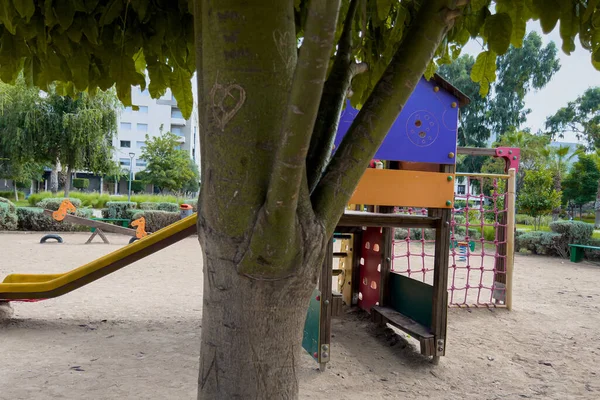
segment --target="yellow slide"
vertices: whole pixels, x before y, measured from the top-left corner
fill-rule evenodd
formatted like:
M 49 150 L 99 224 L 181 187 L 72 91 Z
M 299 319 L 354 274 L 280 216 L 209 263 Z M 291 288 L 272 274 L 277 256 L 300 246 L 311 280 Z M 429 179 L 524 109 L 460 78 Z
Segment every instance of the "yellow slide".
M 9 274 L 0 285 L 0 301 L 26 301 L 47 299 L 60 296 L 85 285 L 158 251 L 195 233 L 196 229 L 197 214 L 195 213 L 154 233 L 146 236 L 122 248 L 78 268 L 62 274 Z

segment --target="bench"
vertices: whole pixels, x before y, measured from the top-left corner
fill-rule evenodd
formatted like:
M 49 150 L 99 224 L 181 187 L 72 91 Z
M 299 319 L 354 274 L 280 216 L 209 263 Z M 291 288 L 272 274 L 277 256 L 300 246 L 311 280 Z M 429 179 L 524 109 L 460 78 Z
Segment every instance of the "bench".
M 577 263 L 583 260 L 584 254 L 585 249 L 599 250 L 600 252 L 600 247 L 594 246 L 585 245 L 573 244 L 569 244 L 570 250 L 570 261 L 576 263 Z

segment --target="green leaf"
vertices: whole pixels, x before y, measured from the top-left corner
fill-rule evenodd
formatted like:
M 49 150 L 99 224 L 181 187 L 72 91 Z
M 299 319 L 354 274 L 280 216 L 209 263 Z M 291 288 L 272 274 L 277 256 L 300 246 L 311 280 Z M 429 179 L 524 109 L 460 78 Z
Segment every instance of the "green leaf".
M 170 84 L 171 69 L 165 64 L 157 62 L 152 62 L 148 64 L 147 68 L 150 81 L 148 88 L 150 95 L 154 98 L 158 98 L 163 95 Z
M 561 0 L 532 0 L 532 7 L 534 12 L 539 18 L 543 33 L 547 34 L 553 30 L 560 16 L 561 10 Z
M 530 1 L 514 0 L 509 0 L 511 1 L 499 2 L 496 6 L 496 11 L 499 13 L 505 12 L 511 17 L 512 25 L 511 44 L 518 48 L 522 47 L 523 41 L 526 34 L 526 26 L 527 22 L 531 17 L 531 13 L 526 4 Z
M 70 0 L 54 0 L 54 8 L 55 14 L 62 29 L 66 31 L 70 27 L 73 22 L 74 17 L 75 13 L 75 8 Z
M 488 50 L 479 54 L 476 59 L 471 71 L 471 77 L 472 81 L 480 84 L 480 95 L 483 97 L 487 96 L 491 84 L 496 78 L 496 53 L 490 50 Z
M 582 22 L 587 22 L 594 12 L 600 0 L 589 0 L 587 4 L 587 6 L 583 15 L 581 19 Z
M 392 5 L 392 0 L 380 0 L 376 2 L 377 10 L 377 15 L 380 21 L 384 21 L 386 20 Z
M 484 29 L 484 34 L 488 41 L 490 50 L 491 50 L 498 54 L 503 54 L 507 51 L 510 44 L 512 32 L 512 22 L 510 16 L 506 13 L 498 13 L 486 18 Z
M 431 79 L 434 75 L 437 69 L 437 67 L 436 63 L 432 60 L 431 60 L 428 65 L 424 73 L 424 75 L 426 79 L 427 80 Z
M 90 16 L 86 16 L 85 22 L 82 25 L 82 29 L 83 33 L 86 37 L 90 43 L 98 45 L 98 26 L 96 20 Z
M 562 50 L 569 56 L 575 49 L 575 37 L 578 32 L 579 28 L 579 24 L 577 19 L 576 10 L 574 7 L 572 7 L 570 2 L 565 2 L 562 7 L 561 15 L 560 20 L 560 27 L 559 31 L 563 42 L 562 45 Z
M 464 26 L 470 34 L 472 38 L 476 38 L 479 34 L 486 20 L 491 14 L 488 8 L 484 7 L 477 11 L 466 15 L 464 22 Z
M 170 78 L 171 89 L 184 118 L 188 119 L 191 115 L 193 107 L 193 96 L 191 82 L 192 75 L 187 71 L 181 68 L 175 68 Z
M 487 8 L 489 6 L 490 2 L 490 0 L 472 0 L 470 3 L 471 11 L 478 11 L 485 7 Z
M 83 46 L 78 46 L 75 48 L 74 55 L 69 60 L 69 64 L 73 78 L 73 82 L 78 91 L 82 91 L 86 89 L 89 82 L 89 78 L 90 56 Z
M 119 98 L 123 103 L 125 105 L 131 105 L 131 86 L 136 86 L 138 85 L 143 88 L 145 87 L 145 81 L 144 76 L 140 74 L 136 71 L 135 64 L 132 58 L 123 54 L 119 57 L 115 57 L 111 60 L 110 69 L 110 73 L 116 84 L 117 94 Z
M 33 0 L 15 0 L 13 1 L 15 8 L 21 17 L 26 19 L 26 22 L 29 22 L 30 18 L 34 15 L 35 11 L 35 4 Z M 10 1 L 3 0 L 7 3 Z
M 142 48 L 140 48 L 138 52 L 134 55 L 135 68 L 137 72 L 145 76 L 146 62 Z
M 14 20 L 17 16 L 12 6 L 11 7 L 11 2 L 6 0 L 2 0 L 0 3 L 0 23 L 4 25 L 9 32 L 13 35 L 16 35 L 16 25 L 14 24 Z
M 121 13 L 123 10 L 123 0 L 112 0 L 108 6 L 105 9 L 99 20 L 99 26 L 103 26 L 111 24 Z

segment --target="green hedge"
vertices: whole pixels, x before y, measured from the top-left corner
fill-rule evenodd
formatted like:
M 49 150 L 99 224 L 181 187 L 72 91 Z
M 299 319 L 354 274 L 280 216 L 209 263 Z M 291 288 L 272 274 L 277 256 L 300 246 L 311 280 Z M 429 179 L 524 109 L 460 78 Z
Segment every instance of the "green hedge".
M 12 202 L 5 198 L 0 197 L 0 230 L 6 231 L 15 230 L 18 228 L 18 218 L 16 212 L 16 208 Z
M 81 200 L 83 206 L 99 209 L 106 208 L 108 202 L 123 201 L 127 201 L 127 195 L 111 195 L 106 193 L 101 195 L 97 192 L 88 193 L 82 192 L 72 192 L 69 197 Z M 197 200 L 181 200 L 174 196 L 166 195 L 135 194 L 131 196 L 131 201 L 137 204 L 148 202 L 157 203 L 171 203 L 179 205 L 184 202 L 193 206 L 196 207 Z M 56 197 L 50 192 L 41 192 L 39 193 L 31 194 L 28 199 L 30 205 L 34 206 L 43 199 Z M 12 193 L 7 197 L 12 198 Z
M 77 188 L 78 189 L 86 189 L 88 188 L 90 183 L 89 180 L 90 179 L 82 178 L 73 178 L 73 187 Z
M 123 219 L 127 218 L 127 210 L 137 208 L 137 203 L 133 202 L 121 201 L 111 201 L 106 203 L 108 210 L 106 218 L 116 218 Z
M 180 220 L 180 212 L 171 212 L 155 210 L 145 210 L 141 211 L 137 210 L 139 211 L 133 215 L 132 220 L 137 219 L 143 216 L 146 221 L 146 232 L 155 232 Z
M 36 204 L 36 207 L 53 211 L 59 210 L 60 205 L 66 198 L 45 198 Z M 69 201 L 78 209 L 82 208 L 82 203 L 80 199 L 74 198 L 69 198 Z
M 57 232 L 80 231 L 88 231 L 89 227 L 53 220 L 51 216 L 45 215 L 42 208 L 26 207 L 17 207 L 18 225 L 18 229 L 28 231 L 53 231 Z M 93 212 L 89 209 L 78 209 L 76 215 L 81 217 L 90 218 Z
M 146 186 L 143 181 L 139 180 L 132 180 L 131 183 L 131 188 L 132 192 L 137 193 L 143 192 L 145 190 L 145 186 Z
M 559 250 L 560 248 L 561 234 L 555 232 L 533 231 L 532 232 L 528 232 L 518 235 L 515 239 L 515 250 L 518 251 L 525 249 L 530 251 L 534 254 L 554 256 L 560 255 Z
M 15 200 L 14 191 L 0 191 L 0 197 L 3 198 L 11 200 Z M 20 200 L 25 198 L 25 196 L 24 192 L 20 191 L 17 192 Z
M 138 204 L 141 210 L 155 210 L 173 212 L 178 212 L 180 208 L 179 204 L 175 203 L 163 202 L 143 202 Z

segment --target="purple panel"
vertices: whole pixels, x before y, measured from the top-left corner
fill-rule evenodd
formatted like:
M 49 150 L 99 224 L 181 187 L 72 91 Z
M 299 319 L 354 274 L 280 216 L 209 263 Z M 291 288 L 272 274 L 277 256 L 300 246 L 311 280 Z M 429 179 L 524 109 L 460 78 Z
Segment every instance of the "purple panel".
M 449 153 L 456 154 L 457 143 L 458 106 L 452 108 L 452 103 L 458 104 L 458 99 L 441 88 L 437 92 L 433 91 L 436 85 L 434 81 L 428 81 L 422 78 L 375 155 L 375 159 L 399 161 L 422 162 L 445 164 L 455 164 L 456 157 L 449 158 Z M 343 111 L 334 144 L 336 149 L 351 125 L 358 111 L 350 106 L 349 100 L 346 107 Z

